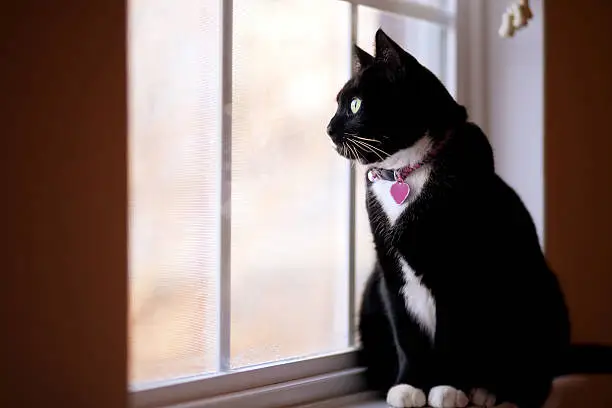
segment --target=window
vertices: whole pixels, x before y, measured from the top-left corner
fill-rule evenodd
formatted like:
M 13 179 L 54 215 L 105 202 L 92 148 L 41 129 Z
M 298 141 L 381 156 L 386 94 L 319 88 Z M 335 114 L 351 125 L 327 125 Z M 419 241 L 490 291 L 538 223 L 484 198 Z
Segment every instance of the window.
M 281 384 L 296 380 L 309 390 L 297 398 L 293 389 L 292 404 L 358 391 L 360 370 L 355 365 L 353 349 L 358 342 L 354 328 L 360 293 L 373 262 L 373 248 L 363 201 L 362 168 L 352 168 L 330 148 L 324 128 L 335 110 L 334 96 L 350 74 L 352 41 L 372 52 L 375 31 L 380 26 L 432 70 L 455 92 L 456 7 L 453 0 L 353 0 L 129 0 L 130 229 L 130 378 L 135 406 L 163 406 L 194 399 L 222 398 L 245 389 L 261 389 L 268 406 L 287 405 Z

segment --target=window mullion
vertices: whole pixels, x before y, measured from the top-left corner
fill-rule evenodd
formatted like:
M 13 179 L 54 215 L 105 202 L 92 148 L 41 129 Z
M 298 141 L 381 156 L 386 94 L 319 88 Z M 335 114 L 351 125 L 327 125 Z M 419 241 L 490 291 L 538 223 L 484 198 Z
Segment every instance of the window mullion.
M 349 227 L 348 234 L 349 234 L 348 245 L 348 326 L 349 346 L 354 346 L 356 339 L 355 333 L 356 321 L 355 317 L 356 307 L 355 303 L 356 291 L 355 285 L 356 243 L 356 172 L 353 165 L 349 162 L 348 166 L 349 178 L 349 200 L 348 223 Z M 349 48 L 350 74 L 352 73 L 354 66 L 352 59 L 353 45 L 357 43 L 358 17 L 358 5 L 351 3 L 350 16 L 350 38 L 351 44 Z
M 221 50 L 221 96 L 220 111 L 221 125 L 220 130 L 221 148 L 220 205 L 220 252 L 218 304 L 218 349 L 217 353 L 218 359 L 218 371 L 223 372 L 230 370 L 230 349 L 231 341 L 230 337 L 231 321 L 231 192 L 232 162 L 232 55 L 233 17 L 233 0 L 222 0 L 221 15 L 222 27 Z

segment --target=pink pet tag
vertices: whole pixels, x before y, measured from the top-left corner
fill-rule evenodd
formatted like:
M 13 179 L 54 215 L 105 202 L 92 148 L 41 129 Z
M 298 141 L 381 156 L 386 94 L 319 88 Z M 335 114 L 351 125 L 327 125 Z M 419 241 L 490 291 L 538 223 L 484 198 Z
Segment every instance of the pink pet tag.
M 395 183 L 393 183 L 390 189 L 390 193 L 393 198 L 398 205 L 403 203 L 406 199 L 410 193 L 410 189 L 409 185 L 399 180 Z

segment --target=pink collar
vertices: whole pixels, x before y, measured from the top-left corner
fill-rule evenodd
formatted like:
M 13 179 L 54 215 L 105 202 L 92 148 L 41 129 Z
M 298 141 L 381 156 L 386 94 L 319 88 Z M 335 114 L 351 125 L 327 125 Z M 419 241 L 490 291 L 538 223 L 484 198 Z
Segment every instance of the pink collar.
M 435 158 L 447 141 L 450 135 L 449 131 L 445 138 L 430 149 L 422 160 L 416 163 L 394 170 L 373 167 L 367 172 L 368 178 L 371 182 L 379 179 L 383 180 L 403 182 L 410 174 L 429 163 Z
M 398 205 L 404 203 L 408 197 L 410 192 L 410 186 L 404 181 L 410 174 L 429 163 L 434 159 L 441 149 L 446 143 L 450 136 L 451 132 L 450 131 L 446 134 L 445 138 L 430 149 L 422 160 L 414 164 L 397 169 L 391 170 L 390 169 L 374 168 L 369 169 L 367 175 L 369 181 L 372 182 L 378 180 L 397 181 L 391 185 L 390 192 L 391 195 Z

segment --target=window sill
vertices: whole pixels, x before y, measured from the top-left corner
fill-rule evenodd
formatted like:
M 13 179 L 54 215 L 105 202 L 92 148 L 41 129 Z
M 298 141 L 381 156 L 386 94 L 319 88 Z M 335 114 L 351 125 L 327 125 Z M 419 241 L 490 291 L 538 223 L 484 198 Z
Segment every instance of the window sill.
M 169 383 L 132 391 L 131 396 L 131 408 L 233 408 L 238 407 L 261 408 L 280 408 L 304 406 L 320 401 L 333 401 L 338 398 L 355 395 L 366 390 L 363 375 L 365 369 L 356 365 L 356 354 L 354 350 L 300 360 L 249 368 L 217 376 L 174 381 Z
M 227 408 L 243 407 L 256 408 L 284 408 L 288 407 L 313 408 L 325 408 L 338 407 L 352 402 L 363 401 L 363 397 L 359 393 L 364 390 L 363 375 L 364 368 L 353 368 L 302 379 L 211 397 L 161 405 L 153 404 L 147 406 L 153 408 Z M 314 399 L 322 402 L 312 402 Z M 357 400 L 352 396 L 358 396 Z

